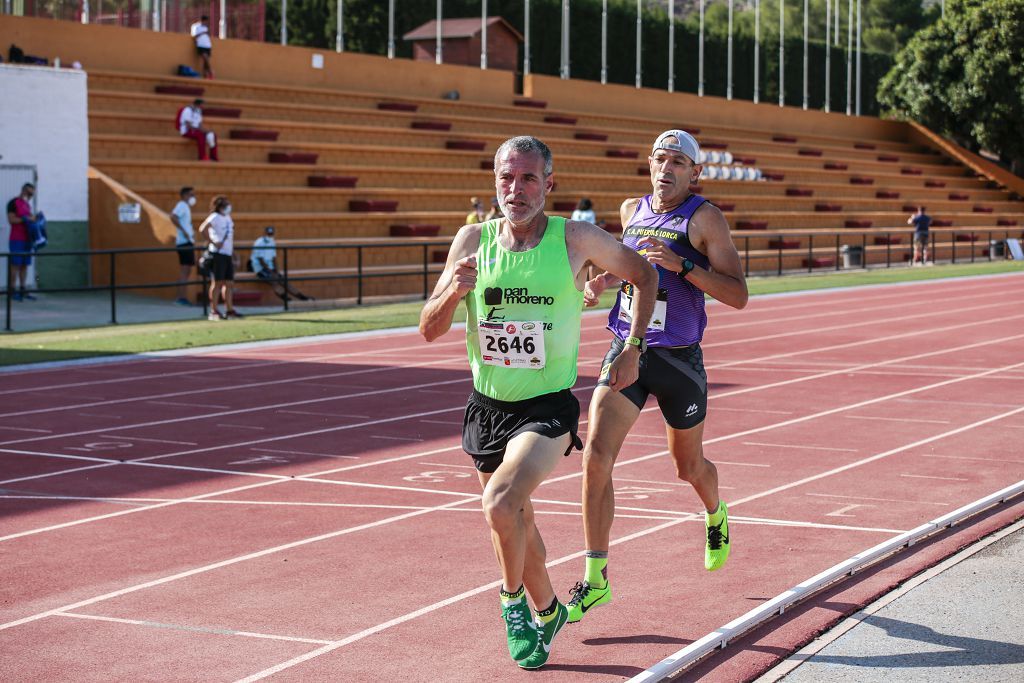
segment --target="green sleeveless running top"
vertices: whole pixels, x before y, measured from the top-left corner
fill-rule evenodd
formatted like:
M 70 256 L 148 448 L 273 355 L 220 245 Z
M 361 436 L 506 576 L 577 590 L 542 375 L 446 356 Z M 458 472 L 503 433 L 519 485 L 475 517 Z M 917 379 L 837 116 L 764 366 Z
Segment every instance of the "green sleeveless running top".
M 483 223 L 477 257 L 478 277 L 475 288 L 467 297 L 467 347 L 475 388 L 481 394 L 502 401 L 519 401 L 572 387 L 576 381 L 583 294 L 577 289 L 568 257 L 565 239 L 565 218 L 549 216 L 545 232 L 537 246 L 526 252 L 512 252 L 500 246 L 498 239 L 499 220 Z

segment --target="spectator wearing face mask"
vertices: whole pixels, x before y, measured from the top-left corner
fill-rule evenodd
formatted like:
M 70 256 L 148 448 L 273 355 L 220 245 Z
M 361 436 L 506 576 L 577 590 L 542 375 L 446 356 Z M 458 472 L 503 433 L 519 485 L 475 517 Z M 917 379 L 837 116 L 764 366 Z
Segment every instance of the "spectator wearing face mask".
M 203 121 L 202 106 L 204 102 L 202 99 L 195 99 L 193 103 L 180 108 L 177 114 L 175 123 L 181 137 L 194 140 L 197 146 L 198 160 L 203 161 L 210 160 L 219 162 L 219 155 L 216 134 L 202 126 Z
M 187 306 L 191 305 L 188 300 L 185 283 L 190 279 L 192 269 L 195 265 L 194 236 L 191 209 L 197 203 L 193 187 L 182 187 L 179 194 L 180 198 L 170 214 L 170 219 L 176 228 L 176 244 L 180 269 L 178 283 L 176 304 Z
M 208 319 L 212 321 L 244 317 L 234 309 L 233 300 L 234 267 L 233 256 L 234 225 L 231 216 L 231 204 L 226 196 L 218 195 L 211 202 L 211 213 L 200 227 L 200 233 L 206 231 L 209 241 L 208 250 L 212 256 L 211 279 L 209 292 L 210 310 Z M 226 313 L 220 314 L 219 307 L 221 295 L 225 301 Z

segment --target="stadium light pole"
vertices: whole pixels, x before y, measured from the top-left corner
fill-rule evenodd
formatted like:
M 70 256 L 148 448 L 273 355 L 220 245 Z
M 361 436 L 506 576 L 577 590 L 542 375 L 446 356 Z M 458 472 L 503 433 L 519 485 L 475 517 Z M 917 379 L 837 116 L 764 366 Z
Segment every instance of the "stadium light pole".
M 394 17 L 395 11 L 394 0 L 389 0 L 388 7 L 388 34 L 387 55 L 388 59 L 394 59 L 395 53 L 394 24 Z
M 607 0 L 603 0 L 602 5 L 601 40 L 601 83 L 606 85 L 607 81 Z
M 669 0 L 668 5 L 669 35 L 668 58 L 668 81 L 667 88 L 668 92 L 674 92 L 674 35 L 675 31 L 674 26 L 674 0 Z
M 487 0 L 482 0 L 482 6 L 481 29 L 481 52 L 480 61 L 481 69 L 486 70 L 487 68 Z
M 530 4 L 529 0 L 524 0 L 524 61 L 523 72 L 525 76 L 530 74 Z
M 569 24 L 569 0 L 562 0 L 562 25 L 561 48 L 561 58 L 560 77 L 563 79 L 570 79 L 569 51 L 569 39 L 570 35 Z
M 779 0 L 779 106 L 783 108 L 785 101 L 784 76 L 784 0 Z
M 161 14 L 160 9 L 160 4 L 159 0 L 152 0 L 152 5 L 151 18 L 152 24 L 151 29 L 156 32 L 160 31 L 160 18 Z
M 754 62 L 753 103 L 759 103 L 759 63 L 760 41 L 760 0 L 755 0 L 755 39 Z
M 227 39 L 227 18 L 226 20 L 227 13 L 226 0 L 220 0 L 219 9 L 220 13 L 219 20 L 219 39 Z
M 281 45 L 287 45 L 288 40 L 287 27 L 287 0 L 281 0 L 281 16 L 280 39 Z
M 808 110 L 809 95 L 808 72 L 808 0 L 804 0 L 803 25 L 803 102 L 802 106 L 803 110 Z
M 862 8 L 861 0 L 857 0 L 857 27 L 856 70 L 856 115 L 861 116 L 861 84 L 862 78 L 861 57 L 862 53 L 861 28 L 861 6 Z
M 727 90 L 726 94 L 727 100 L 733 100 L 733 4 L 733 0 L 728 0 L 728 24 L 727 47 Z
M 704 96 L 704 24 L 705 0 L 699 0 L 699 35 L 698 58 L 698 96 Z
M 847 68 L 846 81 L 846 115 L 852 115 L 852 86 L 853 32 L 853 0 L 848 0 L 848 21 L 847 28 L 848 38 L 846 56 L 846 64 Z
M 835 17 L 834 32 L 834 46 L 838 48 L 840 45 L 840 28 L 841 0 L 835 0 L 835 9 L 834 13 Z
M 90 19 L 89 12 L 89 4 L 88 0 L 82 0 L 82 7 L 80 20 L 82 24 L 89 24 Z M 13 13 L 12 0 L 5 0 L 5 13 L 9 15 Z
M 642 21 L 641 16 L 642 0 L 637 0 L 636 36 L 636 54 L 635 77 L 635 88 L 642 88 L 641 61 L 641 43 Z
M 443 63 L 442 52 L 442 6 L 443 0 L 437 0 L 436 7 L 436 31 L 435 42 L 435 63 L 440 66 Z
M 344 51 L 343 19 L 343 0 L 337 0 L 336 37 L 336 52 L 340 53 Z
M 830 33 L 831 27 L 831 0 L 826 0 L 826 18 L 825 63 L 825 86 L 824 109 L 826 113 L 830 112 L 830 51 L 832 38 Z

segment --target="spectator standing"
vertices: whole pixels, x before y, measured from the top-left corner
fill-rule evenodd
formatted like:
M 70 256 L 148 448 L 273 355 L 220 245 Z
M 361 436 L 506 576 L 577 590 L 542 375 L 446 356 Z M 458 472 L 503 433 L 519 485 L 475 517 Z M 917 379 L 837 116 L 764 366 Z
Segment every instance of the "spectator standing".
M 582 198 L 578 203 L 576 208 L 571 215 L 571 220 L 587 222 L 597 224 L 596 215 L 590 198 Z
M 286 294 L 296 299 L 305 301 L 311 298 L 286 284 L 284 278 L 276 268 L 276 243 L 274 239 L 275 229 L 272 225 L 264 228 L 264 235 L 254 241 L 249 263 L 251 272 L 256 273 L 258 279 L 268 283 L 279 298 L 284 299 Z
M 230 215 L 232 208 L 227 196 L 217 195 L 211 202 L 211 213 L 200 227 L 200 232 L 207 231 L 209 242 L 208 250 L 212 257 L 212 265 L 210 269 L 211 282 L 209 291 L 210 309 L 208 319 L 212 321 L 244 317 L 233 308 L 233 289 L 234 275 L 233 248 L 234 226 Z M 219 303 L 222 295 L 227 309 L 225 314 L 219 313 Z
M 192 24 L 190 28 L 190 34 L 194 40 L 196 49 L 202 62 L 203 78 L 213 79 L 214 75 L 211 65 L 212 41 L 209 24 L 209 16 L 203 15 L 200 19 Z
M 200 161 L 210 160 L 219 161 L 216 136 L 214 132 L 202 128 L 202 106 L 204 102 L 202 99 L 195 99 L 193 103 L 184 107 L 180 110 L 176 121 L 179 133 L 182 137 L 195 140 Z
M 913 240 L 913 253 L 910 266 L 915 266 L 919 262 L 923 265 L 927 264 L 928 256 L 929 231 L 932 218 L 925 213 L 927 207 L 923 206 L 919 206 L 917 212 L 909 217 L 907 223 L 915 226 L 915 230 Z
M 184 187 L 180 189 L 179 200 L 170 214 L 170 218 L 176 229 L 176 244 L 180 269 L 178 283 L 176 304 L 187 306 L 191 305 L 187 298 L 186 287 L 185 283 L 190 279 L 191 271 L 195 265 L 194 234 L 191 211 L 196 202 L 193 187 Z
M 14 283 L 17 289 L 12 295 L 15 301 L 33 300 L 37 298 L 29 293 L 26 285 L 27 267 L 31 264 L 32 242 L 27 223 L 35 220 L 35 216 L 32 211 L 31 202 L 35 193 L 35 185 L 26 182 L 22 187 L 20 195 L 10 200 L 7 205 L 7 217 L 11 227 L 8 250 L 11 254 L 8 260 L 8 268 L 13 269 L 13 277 L 8 281 Z
M 502 218 L 503 217 L 498 200 L 495 196 L 491 200 L 491 206 L 485 217 L 484 221 L 489 221 Z
M 466 216 L 464 223 L 468 225 L 481 223 L 485 221 L 486 216 L 482 205 L 478 197 L 473 196 L 471 199 L 472 210 Z

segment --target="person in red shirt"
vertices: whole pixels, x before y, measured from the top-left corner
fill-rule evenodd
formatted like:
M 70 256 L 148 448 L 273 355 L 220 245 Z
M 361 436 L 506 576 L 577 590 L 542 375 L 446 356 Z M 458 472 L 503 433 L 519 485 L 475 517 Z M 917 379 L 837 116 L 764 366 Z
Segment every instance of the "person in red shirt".
M 11 227 L 9 242 L 9 266 L 13 271 L 13 277 L 11 282 L 17 282 L 17 290 L 13 295 L 14 301 L 35 300 L 35 297 L 26 291 L 26 278 L 27 266 L 31 264 L 32 248 L 29 231 L 24 221 L 33 221 L 35 217 L 32 211 L 31 202 L 35 192 L 34 184 L 27 183 L 22 186 L 21 195 L 10 200 L 7 205 L 7 217 Z

